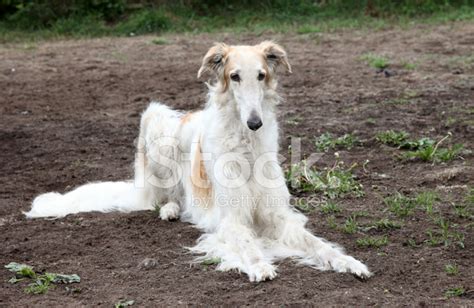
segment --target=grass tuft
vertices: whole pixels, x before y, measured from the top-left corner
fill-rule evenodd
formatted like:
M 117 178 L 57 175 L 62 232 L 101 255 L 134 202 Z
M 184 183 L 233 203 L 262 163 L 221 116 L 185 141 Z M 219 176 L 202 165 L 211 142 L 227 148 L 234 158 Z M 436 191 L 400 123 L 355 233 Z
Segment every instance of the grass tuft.
M 414 203 L 410 198 L 403 195 L 398 192 L 393 195 L 385 198 L 384 203 L 388 206 L 390 211 L 399 217 L 405 217 L 409 216 L 413 214 L 415 208 L 415 204 Z
M 428 215 L 432 215 L 434 211 L 434 206 L 435 202 L 439 200 L 439 196 L 434 192 L 430 191 L 427 191 L 417 194 L 414 200 L 416 206 L 420 207 L 425 210 L 425 211 Z
M 15 273 L 15 276 L 8 281 L 13 284 L 25 279 L 29 279 L 33 280 L 24 291 L 29 294 L 44 294 L 48 292 L 48 290 L 54 287 L 54 284 L 61 283 L 76 283 L 80 282 L 80 277 L 75 274 L 70 275 L 62 274 L 49 273 L 39 274 L 34 271 L 32 267 L 25 264 L 20 264 L 15 262 L 11 262 L 5 266 L 8 270 Z
M 451 134 L 449 134 L 437 142 L 431 139 L 427 138 L 422 138 L 418 140 L 414 141 L 407 141 L 400 145 L 400 149 L 401 148 L 410 150 L 401 156 L 408 159 L 418 159 L 422 161 L 431 162 L 448 162 L 455 159 L 459 157 L 464 147 L 462 144 L 455 144 L 444 148 L 440 146 L 445 140 L 451 136 Z
M 453 287 L 455 288 L 451 288 L 447 290 L 446 289 L 445 296 L 448 298 L 455 297 L 459 297 L 465 295 L 466 293 L 465 289 L 462 287 Z
M 157 45 L 164 45 L 169 44 L 168 40 L 167 40 L 164 38 L 159 37 L 157 38 L 152 39 L 151 43 Z
M 355 217 L 354 215 L 347 218 L 342 228 L 342 231 L 345 233 L 350 234 L 354 234 L 358 229 L 358 224 L 356 220 L 356 215 Z
M 388 67 L 390 63 L 389 62 L 389 61 L 386 57 L 371 53 L 368 53 L 361 56 L 360 59 L 361 60 L 365 62 L 370 66 L 373 68 L 378 69 L 384 69 Z
M 457 265 L 455 264 L 446 264 L 445 267 L 445 271 L 448 275 L 455 276 L 459 274 L 459 269 Z
M 406 141 L 409 135 L 406 131 L 400 131 L 388 130 L 386 131 L 377 133 L 376 136 L 376 140 L 380 142 L 389 146 L 399 147 L 400 146 Z
M 356 165 L 346 168 L 342 161 L 337 160 L 333 167 L 322 170 L 318 170 L 314 168 L 308 167 L 306 161 L 304 160 L 299 163 L 292 165 L 285 173 L 286 179 L 291 189 L 296 191 L 309 192 L 319 192 L 332 199 L 349 195 L 360 197 L 364 195 L 363 186 L 356 179 L 352 172 L 352 170 Z
M 352 134 L 345 134 L 339 137 L 334 137 L 329 133 L 325 133 L 320 136 L 316 138 L 316 142 L 315 143 L 317 150 L 322 152 L 326 152 L 331 149 L 347 149 L 349 150 L 355 146 L 360 143 L 359 139 Z
M 402 226 L 402 224 L 396 221 L 391 220 L 387 218 L 383 218 L 373 224 L 373 226 L 377 229 L 387 229 L 385 230 L 394 229 L 400 229 Z
M 327 214 L 333 214 L 341 212 L 342 210 L 335 202 L 331 201 L 326 201 L 320 208 L 322 213 Z
M 358 247 L 375 248 L 379 248 L 388 244 L 388 238 L 386 235 L 382 237 L 366 237 L 357 239 L 356 243 Z

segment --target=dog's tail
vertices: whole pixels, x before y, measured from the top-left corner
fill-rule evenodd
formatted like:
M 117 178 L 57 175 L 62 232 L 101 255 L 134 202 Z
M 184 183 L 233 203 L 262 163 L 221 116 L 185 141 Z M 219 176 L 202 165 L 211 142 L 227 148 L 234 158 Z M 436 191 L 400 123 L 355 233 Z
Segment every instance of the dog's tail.
M 91 183 L 81 186 L 70 192 L 63 194 L 55 192 L 47 193 L 40 195 L 34 199 L 31 210 L 24 213 L 27 218 L 52 217 L 56 218 L 63 217 L 69 214 L 73 214 L 81 212 L 90 212 L 94 211 L 103 212 L 109 212 L 114 211 L 127 212 L 152 209 L 152 205 L 143 204 L 140 197 L 141 189 L 136 188 L 133 181 L 126 181 L 122 182 L 107 182 Z

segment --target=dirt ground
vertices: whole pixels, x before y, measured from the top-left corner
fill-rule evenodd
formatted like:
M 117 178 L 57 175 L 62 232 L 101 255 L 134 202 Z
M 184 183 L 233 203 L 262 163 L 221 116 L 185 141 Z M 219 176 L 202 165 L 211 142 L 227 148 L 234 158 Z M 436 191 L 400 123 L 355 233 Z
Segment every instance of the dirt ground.
M 221 34 L 167 37 L 168 45 L 154 45 L 151 37 L 111 38 L 18 44 L 0 46 L 0 301 L 1 307 L 50 306 L 110 306 L 122 299 L 135 300 L 135 306 L 178 305 L 205 305 L 430 306 L 437 305 L 474 306 L 472 218 L 461 218 L 454 214 L 452 203 L 460 203 L 474 182 L 474 155 L 467 153 L 447 164 L 398 160 L 395 155 L 401 151 L 381 144 L 374 140 L 375 133 L 389 129 L 406 130 L 415 138 L 427 136 L 438 140 L 450 132 L 454 135 L 447 143 L 463 143 L 466 149 L 474 150 L 474 23 L 455 23 L 441 26 L 417 26 L 407 30 L 357 31 L 302 35 L 249 35 Z M 281 136 L 281 153 L 287 155 L 290 136 L 302 136 L 304 154 L 314 153 L 314 138 L 327 131 L 335 135 L 352 132 L 364 142 L 353 149 L 338 151 L 346 164 L 370 162 L 355 171 L 367 194 L 361 198 L 344 198 L 336 201 L 344 210 L 335 216 L 335 222 L 340 225 L 357 210 L 369 213 L 361 222 L 387 217 L 402 221 L 403 228 L 385 231 L 360 231 L 348 235 L 328 222 L 328 216 L 317 210 L 310 212 L 308 227 L 318 235 L 345 247 L 348 252 L 368 264 L 375 276 L 363 282 L 350 275 L 318 271 L 286 261 L 279 263 L 276 280 L 258 284 L 250 283 L 244 274 L 215 272 L 212 265 L 191 264 L 192 256 L 182 247 L 192 245 L 201 233 L 186 223 L 161 221 L 155 212 L 72 215 L 60 220 L 26 220 L 20 211 L 26 211 L 35 195 L 50 191 L 65 191 L 89 181 L 131 179 L 139 116 L 151 99 L 160 100 L 178 109 L 193 110 L 204 106 L 206 87 L 196 76 L 202 57 L 213 41 L 252 44 L 268 38 L 275 39 L 287 48 L 294 74 L 280 76 L 280 91 L 286 102 L 280 106 Z M 426 244 L 428 230 L 437 228 L 422 210 L 405 219 L 399 219 L 387 211 L 382 198 L 398 191 L 409 195 L 426 190 L 436 191 L 441 197 L 435 208 L 451 222 L 451 227 L 465 235 L 464 247 Z M 2 266 L 12 261 L 27 263 L 39 270 L 78 274 L 82 279 L 73 293 L 60 284 L 43 296 L 24 293 L 25 283 L 11 284 L 6 281 L 13 275 Z M 386 77 L 359 59 L 368 52 L 384 55 L 390 59 L 393 76 Z M 378 249 L 358 247 L 355 241 L 365 235 L 388 235 L 389 245 Z M 465 296 L 447 298 L 444 291 L 454 287 L 464 287 Z M 459 265 L 459 275 L 451 276 L 444 271 L 447 263 Z M 138 266 L 146 258 L 157 259 L 156 267 L 146 268 Z M 318 163 L 322 166 L 332 164 L 334 157 L 332 150 Z M 417 64 L 414 69 L 406 69 L 405 62 Z

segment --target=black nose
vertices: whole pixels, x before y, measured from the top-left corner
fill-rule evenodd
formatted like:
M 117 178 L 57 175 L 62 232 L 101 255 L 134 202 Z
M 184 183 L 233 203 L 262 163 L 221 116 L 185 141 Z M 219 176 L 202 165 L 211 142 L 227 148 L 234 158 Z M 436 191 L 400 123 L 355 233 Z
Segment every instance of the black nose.
M 250 129 L 254 131 L 258 130 L 263 124 L 260 118 L 261 117 L 255 116 L 251 116 L 249 120 L 248 119 L 247 124 L 249 128 Z

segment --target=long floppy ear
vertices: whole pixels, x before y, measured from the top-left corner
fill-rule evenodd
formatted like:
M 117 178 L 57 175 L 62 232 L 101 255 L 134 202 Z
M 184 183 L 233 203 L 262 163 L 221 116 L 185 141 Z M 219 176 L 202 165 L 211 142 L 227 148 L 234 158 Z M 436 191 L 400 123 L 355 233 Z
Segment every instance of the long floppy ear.
M 285 50 L 279 45 L 271 41 L 264 41 L 257 46 L 264 54 L 267 61 L 269 67 L 274 71 L 281 66 L 285 67 L 287 72 L 292 73 L 291 67 L 288 61 L 287 54 Z
M 223 69 L 226 56 L 229 50 L 229 46 L 224 43 L 215 43 L 213 47 L 209 49 L 209 50 L 203 59 L 202 64 L 198 72 L 197 78 L 200 78 L 205 71 L 213 72 L 217 74 Z

